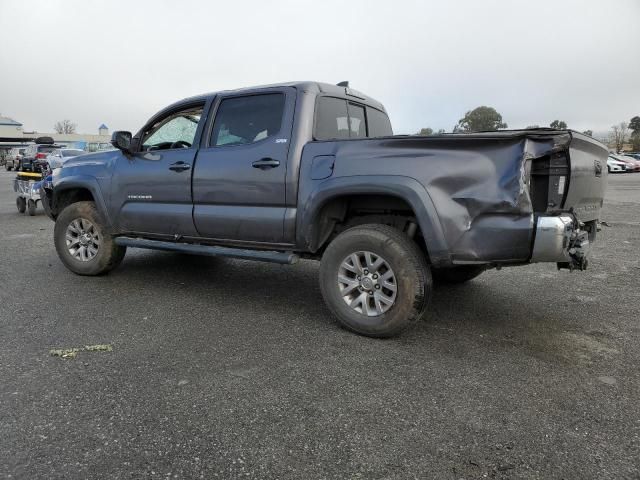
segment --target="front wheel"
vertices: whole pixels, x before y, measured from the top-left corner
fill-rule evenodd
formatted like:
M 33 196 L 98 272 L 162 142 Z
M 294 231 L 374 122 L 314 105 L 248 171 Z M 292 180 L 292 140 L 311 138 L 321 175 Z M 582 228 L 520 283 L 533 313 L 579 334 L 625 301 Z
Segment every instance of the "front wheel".
M 77 274 L 91 276 L 104 274 L 116 267 L 124 258 L 126 251 L 126 247 L 116 245 L 113 237 L 106 232 L 103 223 L 93 201 L 83 201 L 69 205 L 61 212 L 56 221 L 54 229 L 54 239 L 57 252 L 61 260 L 69 270 Z
M 345 328 L 366 336 L 377 337 L 389 337 L 397 335 L 420 319 L 430 299 L 432 288 L 431 275 L 424 256 L 416 244 L 401 231 L 387 225 L 369 224 L 351 228 L 342 233 L 331 242 L 324 253 L 320 268 L 320 287 L 327 306 Z
M 36 202 L 32 199 L 27 200 L 27 211 L 30 217 L 31 216 L 35 216 L 37 211 L 37 206 Z
M 16 205 L 19 213 L 23 214 L 26 210 L 26 199 L 23 197 L 17 197 L 16 200 Z

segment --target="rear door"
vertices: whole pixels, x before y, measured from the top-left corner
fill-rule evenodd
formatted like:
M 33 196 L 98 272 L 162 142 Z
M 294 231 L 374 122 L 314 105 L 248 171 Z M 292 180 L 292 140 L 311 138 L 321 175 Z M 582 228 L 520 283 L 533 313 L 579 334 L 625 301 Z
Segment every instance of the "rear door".
M 215 116 L 200 150 L 193 175 L 194 223 L 200 235 L 207 238 L 268 243 L 282 243 L 284 239 L 283 230 L 286 207 L 285 198 L 285 178 L 295 102 L 295 89 L 286 87 L 262 90 L 258 93 L 240 95 L 231 93 L 218 98 L 215 108 Z
M 117 160 L 116 173 L 113 177 L 111 202 L 117 215 L 116 223 L 120 232 L 131 232 L 164 236 L 197 236 L 192 217 L 191 176 L 204 123 L 205 101 L 180 105 L 152 120 L 141 132 L 139 151 L 131 155 L 118 154 Z

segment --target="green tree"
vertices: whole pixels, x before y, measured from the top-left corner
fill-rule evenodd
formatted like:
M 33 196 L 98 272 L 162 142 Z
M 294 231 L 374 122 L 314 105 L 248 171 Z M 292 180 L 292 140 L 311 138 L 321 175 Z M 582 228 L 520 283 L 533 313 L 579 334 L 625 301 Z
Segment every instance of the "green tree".
M 567 125 L 566 122 L 558 120 L 554 120 L 554 121 L 550 123 L 550 127 L 555 129 L 562 130 L 567 129 Z
M 417 135 L 424 136 L 428 136 L 433 134 L 433 129 L 428 127 L 424 128 L 422 128 L 417 134 Z
M 588 136 L 591 137 L 593 136 L 593 131 L 591 130 L 586 130 L 582 132 L 583 134 Z
M 634 116 L 630 121 L 628 125 L 628 128 L 634 133 L 640 133 L 640 116 Z
M 466 112 L 465 116 L 460 120 L 454 129 L 455 132 L 467 132 L 465 133 L 484 131 L 495 131 L 502 128 L 507 128 L 507 124 L 502 122 L 502 117 L 493 107 L 481 106 L 470 111 Z

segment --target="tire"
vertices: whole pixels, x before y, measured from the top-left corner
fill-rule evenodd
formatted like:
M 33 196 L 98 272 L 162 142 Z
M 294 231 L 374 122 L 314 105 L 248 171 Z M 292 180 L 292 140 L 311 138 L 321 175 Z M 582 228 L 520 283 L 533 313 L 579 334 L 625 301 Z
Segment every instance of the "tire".
M 326 305 L 344 328 L 366 336 L 381 338 L 396 336 L 419 320 L 426 308 L 431 297 L 432 287 L 431 273 L 423 254 L 415 243 L 400 231 L 390 226 L 375 224 L 367 224 L 351 228 L 338 235 L 326 248 L 320 266 L 320 287 Z M 362 268 L 357 269 L 352 253 L 356 255 Z M 395 285 L 395 294 L 384 285 Z M 344 280 L 347 275 L 349 283 L 340 283 L 339 278 Z M 385 265 L 376 267 L 381 258 Z M 382 295 L 387 297 L 384 303 L 380 300 Z M 369 279 L 365 284 L 365 270 Z M 372 274 L 371 264 L 377 273 Z M 356 271 L 360 271 L 361 275 L 357 276 Z M 349 306 L 348 301 L 356 306 Z
M 93 202 L 83 201 L 71 204 L 64 209 L 57 218 L 54 229 L 54 240 L 57 253 L 64 265 L 73 272 L 80 275 L 93 276 L 105 274 L 120 264 L 126 253 L 126 247 L 116 245 L 113 237 L 105 231 L 104 224 Z M 69 249 L 73 247 L 67 246 L 67 234 L 68 232 L 75 243 L 74 254 Z
M 6 171 L 10 171 L 12 170 L 12 166 L 11 168 L 8 164 L 5 164 L 5 169 Z
M 24 197 L 17 197 L 16 200 L 16 205 L 19 213 L 23 214 L 26 210 L 26 201 Z
M 435 284 L 461 284 L 476 278 L 486 270 L 485 266 L 470 265 L 468 266 L 461 266 L 444 269 L 435 269 L 432 271 Z
M 31 199 L 30 198 L 27 202 L 27 211 L 30 217 L 31 216 L 35 216 L 36 214 L 37 209 L 37 205 L 35 201 Z

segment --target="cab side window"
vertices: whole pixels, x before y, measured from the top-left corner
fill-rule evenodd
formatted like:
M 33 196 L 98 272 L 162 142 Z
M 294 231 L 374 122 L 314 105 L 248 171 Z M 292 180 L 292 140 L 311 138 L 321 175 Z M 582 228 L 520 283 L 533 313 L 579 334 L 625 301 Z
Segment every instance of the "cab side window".
M 284 94 L 277 93 L 228 98 L 222 100 L 216 114 L 210 140 L 210 146 L 224 146 L 250 144 L 276 135 L 280 131 L 284 112 L 285 98 Z
M 203 109 L 203 105 L 173 113 L 168 116 L 161 119 L 146 130 L 143 136 L 142 147 L 144 151 L 155 150 L 161 150 L 181 148 L 190 148 L 194 142 L 198 126 L 202 116 Z
M 391 125 L 386 113 L 368 106 L 366 108 L 362 105 L 345 99 L 330 97 L 320 97 L 317 104 L 316 111 L 314 139 L 319 140 L 336 140 L 360 138 L 367 138 L 392 135 Z

